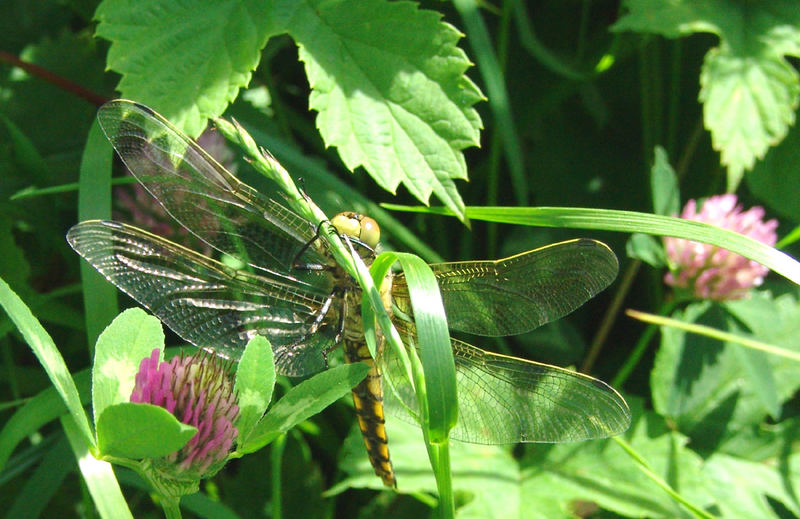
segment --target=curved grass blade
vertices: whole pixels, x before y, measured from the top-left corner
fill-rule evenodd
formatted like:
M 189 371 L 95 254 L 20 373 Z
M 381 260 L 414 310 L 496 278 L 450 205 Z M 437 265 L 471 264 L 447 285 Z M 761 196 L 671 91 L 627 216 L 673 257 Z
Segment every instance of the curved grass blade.
M 800 264 L 791 256 L 750 238 L 734 232 L 704 223 L 677 218 L 630 211 L 581 208 L 531 207 L 520 208 L 504 207 L 468 207 L 466 214 L 471 219 L 521 225 L 604 230 L 677 237 L 710 244 L 724 248 L 758 262 L 797 284 L 800 284 Z M 446 215 L 451 215 L 444 207 L 427 208 L 386 204 L 382 206 L 388 209 Z

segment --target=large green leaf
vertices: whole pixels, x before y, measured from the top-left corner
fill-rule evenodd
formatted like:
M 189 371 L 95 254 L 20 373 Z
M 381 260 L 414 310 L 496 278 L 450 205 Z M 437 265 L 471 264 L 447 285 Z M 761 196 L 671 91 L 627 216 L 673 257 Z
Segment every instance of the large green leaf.
M 550 448 L 538 446 L 524 462 L 530 472 L 523 485 L 523 509 L 538 509 L 540 518 L 574 517 L 580 506 L 599 507 L 627 517 L 674 518 L 692 516 L 660 488 L 610 439 L 582 444 L 561 444 Z M 632 448 L 642 456 L 654 474 L 669 484 L 673 490 L 694 506 L 701 508 L 709 506 L 711 499 L 703 479 L 701 458 L 687 447 L 686 437 L 669 429 L 661 418 L 651 413 L 642 414 L 639 402 L 633 402 L 634 423 L 626 436 Z
M 704 103 L 704 115 L 705 125 L 711 132 L 712 144 L 721 154 L 721 162 L 728 167 L 728 190 L 735 190 L 745 171 L 751 169 L 757 160 L 762 159 L 770 147 L 779 143 L 787 134 L 790 126 L 794 124 L 800 90 L 797 70 L 780 56 L 755 50 L 751 55 L 736 55 L 730 48 L 712 49 L 707 55 L 701 75 L 700 101 Z
M 107 406 L 130 401 L 130 397 L 135 385 L 135 377 L 142 360 L 150 356 L 154 349 L 164 349 L 164 335 L 161 323 L 158 319 L 146 313 L 141 308 L 132 308 L 119 315 L 103 332 L 97 341 L 92 376 L 92 398 L 95 424 Z
M 800 515 L 800 509 L 794 489 L 800 485 L 800 455 L 794 454 L 777 464 L 770 462 L 757 462 L 746 460 L 721 453 L 716 453 L 707 460 L 704 472 L 708 486 L 717 499 L 722 515 L 726 518 L 736 518 L 747 519 L 751 518 L 776 519 L 787 516 L 778 514 L 769 501 L 773 498 L 781 503 L 796 516 Z
M 453 27 L 440 21 L 440 13 L 419 9 L 415 3 L 378 0 L 351 0 L 328 2 L 289 0 L 295 8 L 285 28 L 298 43 L 312 90 L 309 106 L 319 112 L 317 124 L 327 145 L 336 146 L 344 162 L 352 170 L 362 165 L 384 189 L 394 192 L 400 183 L 425 204 L 432 192 L 461 219 L 464 215 L 464 206 L 453 179 L 467 179 L 466 165 L 461 149 L 478 144 L 481 120 L 472 106 L 482 98 L 480 91 L 463 73 L 471 64 L 456 44 L 461 36 Z
M 206 126 L 208 118 L 219 116 L 235 98 L 240 88 L 247 85 L 260 59 L 260 53 L 271 33 L 269 4 L 261 1 L 209 0 L 187 3 L 168 0 L 104 0 L 97 9 L 94 17 L 98 20 L 97 35 L 112 42 L 108 55 L 108 67 L 123 75 L 118 87 L 122 95 L 152 107 L 191 136 L 196 137 Z
M 701 89 L 699 97 L 704 104 L 704 123 L 710 131 L 714 148 L 720 151 L 722 163 L 728 167 L 728 187 L 732 190 L 737 186 L 745 170 L 752 168 L 756 160 L 763 158 L 768 148 L 782 141 L 795 119 L 795 110 L 800 99 L 800 76 L 784 56 L 800 56 L 800 11 L 795 0 L 772 0 L 768 2 L 758 2 L 715 0 L 626 0 L 627 13 L 613 26 L 613 30 L 652 33 L 674 38 L 698 32 L 712 33 L 720 37 L 720 45 L 707 53 L 701 73 Z
M 275 3 L 226 1 L 184 4 L 163 0 L 132 1 L 106 0 L 97 8 L 98 35 L 111 41 L 107 66 L 123 75 L 118 88 L 124 96 L 149 105 L 192 136 L 200 134 L 208 118 L 219 116 L 247 83 L 260 58 L 260 52 L 271 35 L 286 31 L 298 42 L 312 90 L 309 106 L 319 112 L 317 124 L 327 144 L 337 147 L 345 164 L 352 170 L 362 165 L 383 188 L 394 192 L 400 183 L 424 203 L 432 192 L 463 219 L 464 206 L 453 180 L 468 177 L 462 149 L 478 144 L 481 120 L 472 106 L 483 97 L 478 89 L 464 74 L 471 63 L 456 45 L 461 36 L 453 27 L 442 22 L 440 13 L 418 9 L 415 3 L 378 0 L 343 0 L 331 2 L 285 0 Z
M 651 379 L 654 409 L 675 422 L 679 430 L 693 437 L 693 445 L 698 449 L 713 449 L 720 442 L 743 427 L 759 424 L 774 410 L 770 404 L 774 400 L 781 404 L 800 387 L 800 364 L 778 357 L 763 355 L 759 363 L 763 365 L 760 370 L 750 370 L 747 364 L 754 361 L 743 355 L 738 344 L 722 344 L 715 339 L 686 333 L 675 329 L 664 328 Z M 758 340 L 798 352 L 797 337 L 800 320 L 800 307 L 792 296 L 784 296 L 773 300 L 766 294 L 755 294 L 751 299 L 728 303 L 723 307 L 706 302 L 693 304 L 672 316 L 680 320 L 700 323 L 734 333 L 748 333 Z M 771 384 L 775 395 L 767 395 Z M 741 322 L 748 326 L 748 330 L 741 330 Z

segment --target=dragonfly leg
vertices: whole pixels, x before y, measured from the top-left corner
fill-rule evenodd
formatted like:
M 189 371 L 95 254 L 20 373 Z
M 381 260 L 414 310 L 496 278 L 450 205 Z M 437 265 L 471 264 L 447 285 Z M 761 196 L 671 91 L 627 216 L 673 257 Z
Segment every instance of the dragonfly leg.
M 341 302 L 336 331 L 332 345 L 322 351 L 326 369 L 328 366 L 328 360 L 327 358 L 328 354 L 338 348 L 344 335 L 344 331 L 346 322 L 345 318 L 347 310 L 347 297 L 346 299 L 347 290 L 343 288 L 338 295 L 341 297 Z
M 335 288 L 325 300 L 311 325 L 306 333 L 296 339 L 286 347 L 291 350 L 302 347 L 309 337 L 318 332 L 324 323 L 336 299 L 341 298 L 344 305 L 343 292 L 340 288 Z M 321 351 L 324 363 L 324 368 L 328 370 L 328 354 L 338 348 L 341 341 L 342 333 L 344 326 L 344 314 L 340 311 L 337 321 L 337 332 L 332 342 L 332 345 Z
M 292 267 L 298 270 L 321 271 L 326 271 L 333 270 L 335 267 L 331 265 L 304 263 L 299 262 L 300 257 L 308 250 L 311 245 L 319 239 L 322 226 L 326 223 L 330 224 L 330 220 L 323 220 L 316 226 L 316 230 L 314 235 L 298 252 L 292 262 Z

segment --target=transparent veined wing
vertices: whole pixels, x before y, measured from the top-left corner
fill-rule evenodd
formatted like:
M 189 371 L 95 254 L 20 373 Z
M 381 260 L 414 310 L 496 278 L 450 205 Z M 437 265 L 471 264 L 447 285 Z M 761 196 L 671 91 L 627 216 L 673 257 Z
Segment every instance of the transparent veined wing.
M 496 261 L 471 261 L 430 264 L 439 284 L 448 320 L 448 326 L 452 329 L 485 336 L 500 336 L 524 333 L 569 314 L 608 286 L 617 276 L 618 264 L 615 254 L 603 243 L 588 239 L 577 239 L 550 245 Z M 392 294 L 395 305 L 406 314 L 411 314 L 407 288 L 403 275 L 395 276 Z
M 277 367 L 282 374 L 300 377 L 326 368 L 324 354 L 332 345 L 338 330 L 336 317 L 322 315 L 332 289 L 331 279 L 320 277 L 317 287 L 286 280 L 281 275 L 272 278 L 235 269 L 138 228 L 111 221 L 86 221 L 73 226 L 67 234 L 68 243 L 107 279 L 147 308 L 182 338 L 201 348 L 231 359 L 238 359 L 248 340 L 257 334 L 266 336 L 272 343 Z
M 317 273 L 292 269 L 293 261 L 303 264 L 322 264 L 326 259 L 318 242 L 306 248 L 301 258 L 296 256 L 314 238 L 315 226 L 277 201 L 265 196 L 237 179 L 191 139 L 161 116 L 145 106 L 128 100 L 114 100 L 101 107 L 97 113 L 100 126 L 129 170 L 175 220 L 217 251 L 234 257 L 258 271 L 303 278 L 314 277 Z
M 450 339 L 455 363 L 459 414 L 457 424 L 451 432 L 451 438 L 472 443 L 489 444 L 502 444 L 522 442 L 558 443 L 609 437 L 623 432 L 629 427 L 631 419 L 630 411 L 624 399 L 612 388 L 598 379 L 559 367 L 487 352 L 456 339 Z M 418 408 L 415 395 L 396 356 L 387 348 L 381 360 L 382 367 L 390 382 L 384 392 L 388 410 L 394 415 L 417 424 Z M 397 323 L 402 336 L 413 332 L 413 326 Z

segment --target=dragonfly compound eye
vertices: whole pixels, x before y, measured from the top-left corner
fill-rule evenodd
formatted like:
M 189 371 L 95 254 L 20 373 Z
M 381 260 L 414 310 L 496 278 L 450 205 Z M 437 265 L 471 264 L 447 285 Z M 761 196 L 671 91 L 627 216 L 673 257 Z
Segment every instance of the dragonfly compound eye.
M 380 230 L 378 224 L 373 218 L 354 212 L 342 212 L 332 218 L 331 222 L 340 234 L 356 239 L 373 249 L 377 246 L 380 238 Z
M 380 229 L 378 224 L 373 218 L 361 215 L 360 226 L 360 230 L 359 239 L 371 248 L 374 249 L 376 248 L 380 239 Z

